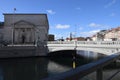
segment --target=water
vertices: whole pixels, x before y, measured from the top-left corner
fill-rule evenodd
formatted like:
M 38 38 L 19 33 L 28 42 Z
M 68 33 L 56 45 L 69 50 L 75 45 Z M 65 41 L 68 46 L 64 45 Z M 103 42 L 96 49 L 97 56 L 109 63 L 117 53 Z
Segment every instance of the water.
M 118 74 L 111 78 L 110 77 L 114 75 L 112 74 L 114 74 L 118 71 L 120 71 L 120 66 L 120 62 L 116 62 L 118 63 L 112 63 L 109 65 L 103 68 L 103 80 L 120 80 L 120 72 Z M 94 72 L 90 74 L 79 80 L 96 80 L 96 72 Z
M 54 74 L 58 74 L 64 72 L 65 72 L 72 69 L 73 65 L 73 60 L 71 56 L 63 56 L 61 53 L 61 56 L 51 57 L 38 57 L 34 58 L 36 57 L 30 58 L 22 58 L 6 59 L 0 59 L 0 80 L 40 80 L 47 77 L 52 76 L 56 75 Z M 97 57 L 95 52 L 95 56 L 93 52 L 83 51 L 77 51 L 79 52 L 76 59 L 76 67 L 89 63 L 98 59 L 99 59 L 98 55 L 97 53 Z M 89 80 L 94 80 L 95 75 L 93 74 L 90 75 L 86 77 L 88 78 L 92 78 Z M 82 57 L 84 56 L 83 54 L 84 52 L 87 56 L 86 57 Z M 107 72 L 111 71 L 111 69 L 107 69 Z M 112 69 L 112 71 L 118 69 L 116 68 Z M 94 56 L 90 56 L 91 54 Z M 88 55 L 89 57 L 87 57 Z

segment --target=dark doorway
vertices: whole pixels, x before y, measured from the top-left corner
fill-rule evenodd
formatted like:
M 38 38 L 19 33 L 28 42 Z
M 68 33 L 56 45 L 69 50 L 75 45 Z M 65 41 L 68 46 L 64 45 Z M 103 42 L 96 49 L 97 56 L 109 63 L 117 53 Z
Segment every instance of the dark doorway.
M 22 43 L 25 43 L 25 37 L 26 36 L 22 35 Z

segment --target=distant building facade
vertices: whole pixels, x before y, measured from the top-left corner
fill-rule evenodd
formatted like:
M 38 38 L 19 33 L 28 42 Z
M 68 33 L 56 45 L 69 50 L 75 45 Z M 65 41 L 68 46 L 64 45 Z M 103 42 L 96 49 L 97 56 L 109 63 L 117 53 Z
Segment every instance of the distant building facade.
M 91 37 L 92 41 L 104 41 L 106 33 L 107 33 L 107 30 L 102 30 L 96 33 L 96 34 Z
M 85 41 L 92 41 L 91 37 L 86 37 Z
M 12 44 L 34 44 L 39 42 L 43 42 L 48 40 L 48 35 L 49 25 L 48 21 L 47 16 L 46 14 L 13 14 L 5 13 L 4 16 L 4 24 L 5 25 L 1 24 L 0 33 L 0 40 L 2 41 L 6 41 L 10 43 L 10 44 L 14 43 Z
M 93 41 L 116 41 L 120 40 L 120 27 L 116 27 L 118 28 L 113 28 L 109 30 L 102 30 L 91 37 Z
M 49 34 L 48 37 L 48 41 L 54 41 L 55 40 L 55 36 L 53 34 Z
M 66 38 L 66 41 L 83 41 L 87 40 L 83 37 L 78 37 L 74 38 Z
M 120 27 L 116 27 L 118 28 L 114 28 L 110 30 L 109 29 L 105 36 L 105 39 L 112 40 L 113 41 L 120 40 Z

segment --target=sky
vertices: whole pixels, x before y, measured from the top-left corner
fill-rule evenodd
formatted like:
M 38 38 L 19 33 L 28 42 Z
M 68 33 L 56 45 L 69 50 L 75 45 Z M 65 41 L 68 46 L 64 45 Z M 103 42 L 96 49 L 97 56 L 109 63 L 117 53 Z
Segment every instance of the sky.
M 12 13 L 14 12 L 14 8 L 16 8 L 16 12 L 14 13 L 43 13 L 47 14 L 48 19 L 49 23 L 49 34 L 54 34 L 56 39 L 65 38 L 70 36 L 70 33 L 72 33 L 73 37 L 89 37 L 101 30 L 106 30 L 120 26 L 120 0 L 0 0 L 0 21 L 4 21 L 4 18 L 3 13 Z

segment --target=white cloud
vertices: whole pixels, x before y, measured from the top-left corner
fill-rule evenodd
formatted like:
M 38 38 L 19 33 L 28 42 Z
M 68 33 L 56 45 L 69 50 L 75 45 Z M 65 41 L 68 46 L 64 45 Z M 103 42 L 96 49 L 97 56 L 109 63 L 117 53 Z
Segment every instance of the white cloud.
M 103 7 L 107 8 L 115 4 L 116 2 L 116 0 L 111 0 L 111 2 L 110 2 Z
M 85 37 L 89 37 L 95 34 L 101 30 L 98 29 L 96 30 L 94 30 L 85 32 L 81 32 L 80 35 Z
M 87 26 L 94 27 L 101 27 L 102 25 L 94 23 L 91 23 Z
M 57 12 L 52 11 L 54 10 L 48 9 L 50 10 L 45 10 L 50 14 L 55 14 Z
M 88 25 L 90 27 L 96 28 L 105 29 L 110 28 L 110 26 L 103 24 L 98 24 L 93 22 Z
M 66 25 L 58 24 L 55 26 L 55 28 L 60 29 L 66 29 L 70 28 L 70 25 L 68 25 L 64 24 Z

